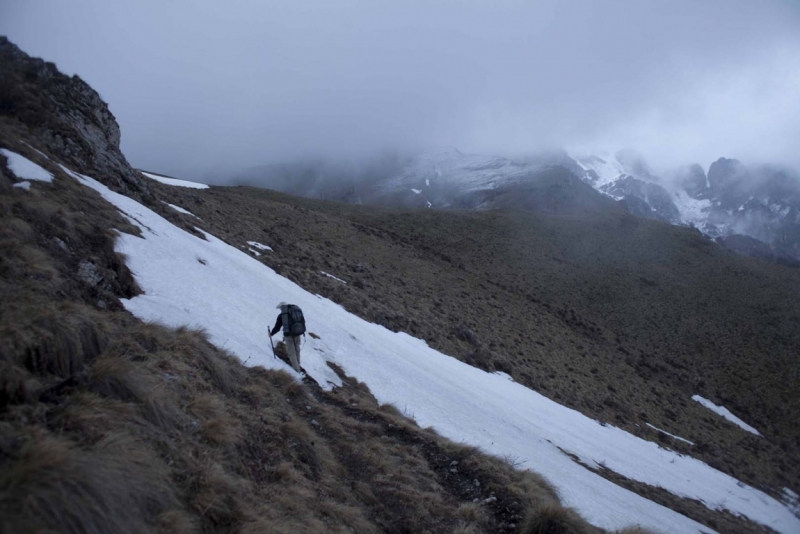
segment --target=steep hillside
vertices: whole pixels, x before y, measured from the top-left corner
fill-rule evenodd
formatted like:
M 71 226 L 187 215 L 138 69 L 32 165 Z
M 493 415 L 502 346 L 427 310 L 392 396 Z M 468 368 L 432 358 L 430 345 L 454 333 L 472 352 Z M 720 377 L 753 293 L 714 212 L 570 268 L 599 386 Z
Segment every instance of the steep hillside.
M 107 113 L 107 108 L 71 108 L 69 103 L 100 98 L 95 93 L 46 66 L 28 73 L 21 94 L 13 84 L 11 105 L 0 93 L 0 286 L 0 532 L 455 532 L 464 533 L 557 528 L 578 532 L 599 532 L 572 511 L 561 506 L 558 495 L 546 481 L 532 473 L 515 470 L 513 464 L 442 438 L 430 429 L 420 429 L 394 406 L 378 404 L 366 386 L 338 372 L 343 385 L 328 393 L 285 372 L 245 366 L 223 350 L 210 344 L 202 332 L 143 323 L 125 310 L 121 302 L 142 293 L 114 244 L 121 232 L 142 240 L 142 228 L 64 169 L 77 167 L 112 187 L 150 202 L 155 208 L 171 212 L 113 149 L 119 141 L 113 127 L 98 131 L 95 146 L 79 127 L 59 133 L 63 142 L 49 145 L 63 110 L 75 126 L 93 121 L 86 114 Z M 38 65 L 4 42 L 2 80 L 16 75 L 11 65 Z M 52 85 L 64 90 L 52 107 L 30 97 Z M 17 114 L 20 93 L 34 114 Z M 93 146 L 86 159 L 67 148 Z
M 525 212 L 444 212 L 432 210 L 404 211 L 349 206 L 296 198 L 264 190 L 215 188 L 201 192 L 152 185 L 172 203 L 189 210 L 230 243 L 247 249 L 247 240 L 268 243 L 275 249 L 257 258 L 311 290 L 330 297 L 366 319 L 425 338 L 432 346 L 482 368 L 507 372 L 517 380 L 568 405 L 653 440 L 662 440 L 762 488 L 797 487 L 798 401 L 793 379 L 797 371 L 800 272 L 734 255 L 691 230 L 622 214 L 541 216 Z M 757 438 L 717 417 L 690 399 L 695 393 L 716 401 L 758 428 L 767 439 Z M 646 422 L 696 443 L 691 448 L 651 429 Z M 320 270 L 347 281 L 347 285 L 321 274 Z

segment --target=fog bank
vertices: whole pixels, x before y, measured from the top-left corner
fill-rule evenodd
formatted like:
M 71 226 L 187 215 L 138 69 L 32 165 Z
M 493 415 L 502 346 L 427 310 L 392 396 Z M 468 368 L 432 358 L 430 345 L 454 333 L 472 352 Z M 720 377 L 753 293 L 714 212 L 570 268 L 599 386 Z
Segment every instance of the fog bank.
M 377 2 L 362 0 L 287 2 L 241 0 L 224 3 L 211 1 L 123 2 L 37 0 L 29 2 L 5 2 L 0 9 L 0 31 L 29 53 L 55 62 L 64 72 L 79 74 L 101 93 L 122 126 L 124 152 L 135 166 L 188 178 L 229 176 L 237 169 L 306 158 L 357 160 L 387 151 L 408 151 L 430 146 L 452 145 L 469 152 L 517 155 L 561 147 L 580 151 L 636 147 L 656 168 L 695 161 L 704 165 L 721 156 L 800 166 L 800 8 L 791 1 L 692 0 L 488 2 L 425 1 Z

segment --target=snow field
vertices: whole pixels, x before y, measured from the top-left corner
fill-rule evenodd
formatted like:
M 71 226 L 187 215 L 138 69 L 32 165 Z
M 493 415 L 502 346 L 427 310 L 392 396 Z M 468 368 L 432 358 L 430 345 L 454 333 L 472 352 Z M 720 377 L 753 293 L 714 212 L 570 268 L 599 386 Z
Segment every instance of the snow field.
M 692 399 L 712 411 L 745 430 L 756 435 L 761 436 L 761 434 L 753 427 L 747 424 L 724 407 L 718 406 L 710 401 L 698 395 L 693 395 Z
M 254 241 L 248 241 L 247 244 L 251 246 L 250 247 L 263 251 L 272 251 L 274 250 L 270 247 Z
M 649 423 L 645 423 L 645 425 L 652 429 L 671 437 L 674 439 L 684 442 L 690 445 L 694 445 L 694 443 L 686 439 L 670 433 L 653 425 Z
M 602 465 L 629 478 L 663 488 L 675 494 L 701 500 L 710 508 L 731 510 L 781 532 L 800 532 L 800 520 L 784 505 L 697 460 L 666 450 L 614 427 L 596 422 L 500 375 L 488 374 L 429 348 L 424 341 L 364 321 L 333 302 L 303 290 L 247 254 L 206 233 L 207 241 L 185 232 L 133 200 L 113 192 L 96 181 L 74 174 L 86 185 L 98 191 L 142 230 L 143 238 L 122 234 L 117 242 L 117 250 L 127 255 L 129 266 L 145 293 L 122 303 L 139 318 L 174 326 L 187 325 L 206 329 L 212 342 L 236 355 L 247 364 L 282 369 L 299 378 L 290 367 L 272 357 L 267 333 L 275 318 L 275 305 L 282 300 L 302 306 L 310 328 L 321 339 L 308 338 L 302 349 L 302 364 L 307 373 L 325 389 L 341 384 L 325 362 L 337 363 L 350 375 L 367 384 L 380 402 L 398 405 L 413 415 L 421 426 L 432 426 L 445 437 L 478 447 L 492 455 L 521 458 L 524 467 L 540 472 L 557 488 L 565 505 L 573 507 L 594 525 L 613 530 L 636 524 L 661 532 L 709 532 L 708 528 L 608 481 L 574 462 L 558 448 L 576 455 L 589 466 Z
M 347 283 L 346 281 L 331 274 L 324 271 L 318 271 L 324 276 L 333 279 L 337 281 L 346 285 Z
M 172 204 L 164 202 L 162 202 L 174 210 L 184 214 L 189 215 L 198 219 L 198 220 L 202 220 L 201 219 L 192 213 L 185 209 L 179 206 Z
M 189 181 L 171 178 L 166 177 L 142 171 L 138 171 L 143 175 L 149 178 L 164 184 L 174 186 L 198 189 L 206 189 L 210 187 L 206 184 L 203 184 Z
M 37 164 L 16 153 L 6 149 L 0 149 L 0 154 L 4 155 L 7 159 L 9 169 L 21 180 L 31 180 L 51 183 L 53 179 L 53 175 L 49 172 Z M 20 186 L 27 190 L 30 186 L 30 183 L 28 187 Z

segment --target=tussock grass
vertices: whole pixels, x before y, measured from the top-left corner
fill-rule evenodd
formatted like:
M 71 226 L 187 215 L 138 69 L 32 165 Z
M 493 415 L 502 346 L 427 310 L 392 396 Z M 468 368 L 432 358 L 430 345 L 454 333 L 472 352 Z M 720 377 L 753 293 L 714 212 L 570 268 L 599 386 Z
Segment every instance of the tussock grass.
M 228 525 L 250 518 L 248 496 L 252 493 L 252 489 L 248 481 L 230 472 L 223 466 L 218 463 L 214 462 L 203 466 L 201 470 L 193 474 L 196 479 L 196 491 L 191 497 L 190 503 L 193 510 L 201 519 L 210 521 L 214 525 Z
M 201 531 L 199 522 L 190 514 L 178 509 L 172 509 L 160 514 L 157 519 L 157 532 L 160 534 L 199 534 Z
M 93 363 L 90 372 L 91 390 L 103 396 L 127 402 L 142 403 L 147 399 L 152 388 L 149 377 L 143 373 L 131 362 L 119 357 L 101 357 Z
M 238 442 L 241 436 L 241 429 L 237 419 L 230 415 L 221 397 L 208 394 L 204 394 L 195 398 L 187 407 L 189 413 L 199 418 L 202 435 L 210 441 L 219 445 L 229 446 Z
M 452 534 L 480 534 L 481 531 L 473 524 L 463 522 L 459 522 L 452 531 Z
M 586 534 L 597 532 L 597 529 L 588 526 L 580 517 L 577 513 L 570 509 L 555 503 L 552 503 L 537 507 L 529 511 L 519 528 L 519 532 L 523 534 Z
M 44 302 L 24 303 L 13 302 L 4 307 L 3 315 L 9 318 L 0 327 L 2 338 L 0 342 L 0 358 L 21 363 L 32 372 L 42 375 L 51 373 L 64 378 L 74 375 L 82 370 L 87 362 L 97 356 L 108 342 L 103 327 L 103 322 L 91 311 L 79 305 L 63 304 L 53 304 Z
M 0 361 L 0 409 L 10 404 L 17 404 L 26 402 L 30 400 L 30 393 L 27 382 L 27 373 L 21 368 L 8 362 Z
M 67 441 L 35 431 L 26 432 L 19 436 L 23 441 L 18 451 L 18 460 L 5 466 L 0 475 L 0 521 L 5 532 L 28 531 L 43 529 L 61 532 L 124 532 L 137 533 L 145 531 L 148 524 L 176 500 L 166 472 L 161 468 L 162 464 L 154 459 L 129 436 L 122 434 L 110 434 L 87 451 L 80 450 Z
M 173 340 L 163 348 L 167 351 L 172 351 L 184 348 L 190 351 L 195 361 L 208 375 L 212 384 L 226 395 L 230 396 L 233 392 L 244 379 L 244 372 L 240 362 L 233 357 L 224 353 L 220 354 L 215 352 L 206 341 L 204 331 L 182 327 L 175 330 Z

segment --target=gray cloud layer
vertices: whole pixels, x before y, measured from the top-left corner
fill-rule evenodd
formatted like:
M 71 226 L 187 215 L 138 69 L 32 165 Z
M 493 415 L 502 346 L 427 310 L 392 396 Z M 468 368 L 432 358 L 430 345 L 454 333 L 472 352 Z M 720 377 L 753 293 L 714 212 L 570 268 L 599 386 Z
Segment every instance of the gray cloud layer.
M 381 150 L 453 145 L 467 151 L 516 154 L 556 147 L 577 149 L 636 147 L 657 166 L 696 161 L 707 164 L 721 155 L 800 166 L 800 10 L 792 0 L 656 0 L 426 1 L 325 0 L 281 2 L 245 0 L 227 2 L 197 1 L 7 0 L 0 8 L 0 31 L 31 54 L 56 62 L 62 70 L 82 76 L 108 101 L 123 129 L 123 150 L 134 165 L 190 178 L 309 156 L 356 159 Z

